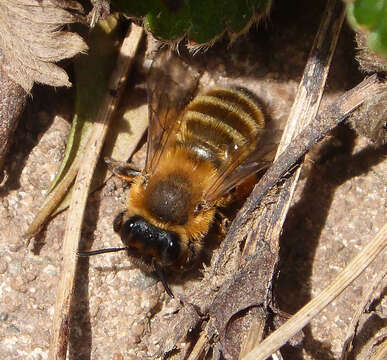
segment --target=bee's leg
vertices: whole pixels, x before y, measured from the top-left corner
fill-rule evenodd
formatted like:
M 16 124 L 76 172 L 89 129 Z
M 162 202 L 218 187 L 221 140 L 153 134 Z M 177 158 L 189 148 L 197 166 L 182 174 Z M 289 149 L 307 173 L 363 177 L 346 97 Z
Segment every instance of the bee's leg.
M 110 171 L 115 175 L 123 180 L 131 182 L 141 173 L 141 170 L 136 167 L 132 164 L 126 162 L 118 161 L 112 159 L 105 156 L 104 161 Z
M 230 223 L 230 221 L 226 215 L 222 213 L 219 209 L 217 209 L 216 214 L 217 215 L 215 215 L 222 235 L 225 236 L 227 233 Z
M 174 298 L 174 296 L 165 278 L 164 272 L 162 268 L 158 265 L 156 261 L 152 260 L 152 264 L 154 268 L 156 274 L 159 279 L 162 283 L 167 294 L 172 298 Z

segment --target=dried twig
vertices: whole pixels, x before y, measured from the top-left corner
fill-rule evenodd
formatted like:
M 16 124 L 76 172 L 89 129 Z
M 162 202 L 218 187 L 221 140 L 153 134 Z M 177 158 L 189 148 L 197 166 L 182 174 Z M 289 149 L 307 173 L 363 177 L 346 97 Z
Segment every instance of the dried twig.
M 241 360 L 255 347 L 262 341 L 264 334 L 264 330 L 265 325 L 264 321 L 255 320 L 251 325 L 246 338 L 244 342 L 241 346 L 241 351 L 240 351 L 238 359 Z
M 336 278 L 329 286 L 300 310 L 290 319 L 285 324 L 275 331 L 246 356 L 243 360 L 264 360 L 277 350 L 306 325 L 331 302 L 352 282 L 359 276 L 362 272 L 375 258 L 379 254 L 384 250 L 387 244 L 387 225 L 386 223 L 372 241 L 366 245 L 363 249 L 351 262 Z
M 202 353 L 212 337 L 213 337 L 213 334 L 209 329 L 208 323 L 205 328 L 202 332 L 194 347 L 187 358 L 187 360 L 197 360 L 201 358 Z
M 77 259 L 76 253 L 78 249 L 84 212 L 94 169 L 97 163 L 112 116 L 117 106 L 127 75 L 132 63 L 143 32 L 142 28 L 132 24 L 131 30 L 123 41 L 115 70 L 111 77 L 109 87 L 112 91 L 108 92 L 102 104 L 94 124 L 88 144 L 89 151 L 85 153 L 76 179 L 67 220 L 63 245 L 63 266 L 57 296 L 51 339 L 49 358 L 51 360 L 65 359 L 67 350 L 69 327 L 71 296 L 72 297 Z
M 382 281 L 387 274 L 387 270 L 385 269 L 377 274 L 373 280 L 370 284 L 357 308 L 355 313 L 353 314 L 351 322 L 347 330 L 346 339 L 344 342 L 341 358 L 342 360 L 346 360 L 352 349 L 352 343 L 353 339 L 356 334 L 360 319 L 371 299 L 375 293 L 375 291 Z

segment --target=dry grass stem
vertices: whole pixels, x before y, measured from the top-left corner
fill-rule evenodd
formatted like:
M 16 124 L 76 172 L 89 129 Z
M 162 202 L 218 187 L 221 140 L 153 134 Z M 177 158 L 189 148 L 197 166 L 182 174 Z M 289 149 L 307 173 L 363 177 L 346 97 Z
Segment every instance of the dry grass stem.
M 319 108 L 331 62 L 337 43 L 345 13 L 340 1 L 335 0 L 328 1 L 317 33 L 304 70 L 303 75 L 298 88 L 294 102 L 290 112 L 282 138 L 277 151 L 276 159 L 293 140 L 296 134 L 300 132 L 302 128 L 312 121 L 315 117 Z
M 248 334 L 244 342 L 241 347 L 241 350 L 238 359 L 241 360 L 261 342 L 263 338 L 265 325 L 264 321 L 261 321 L 258 319 L 252 323 L 248 332 Z
M 271 334 L 242 360 L 263 360 L 267 358 L 278 349 L 303 328 L 320 312 L 330 303 L 350 284 L 360 275 L 363 271 L 385 248 L 387 244 L 387 222 L 372 241 L 364 247 L 364 248 L 351 262 L 336 278 L 330 285 L 326 288 L 315 298 L 308 303 L 282 326 Z
M 201 334 L 194 347 L 190 353 L 187 359 L 188 360 L 196 360 L 200 359 L 203 352 L 206 346 L 208 346 L 208 343 L 212 337 L 208 330 L 208 324 L 205 329 L 201 332 Z
M 383 280 L 387 272 L 385 268 L 385 270 L 377 274 L 374 279 L 369 285 L 368 289 L 365 292 L 361 301 L 358 306 L 356 311 L 353 316 L 350 324 L 347 331 L 346 339 L 344 343 L 341 360 L 346 360 L 352 349 L 352 343 L 353 339 L 356 334 L 359 322 L 361 316 L 365 311 L 367 306 L 370 302 L 372 298 L 375 293 L 375 291 Z
M 387 339 L 385 339 L 381 345 L 379 347 L 376 353 L 372 356 L 370 360 L 385 360 L 387 357 Z
M 137 49 L 143 33 L 142 28 L 132 24 L 131 29 L 122 44 L 116 67 L 111 77 L 109 85 L 110 92 L 108 92 L 102 104 L 94 124 L 87 147 L 90 150 L 84 154 L 75 183 L 65 230 L 65 234 L 63 244 L 63 265 L 58 290 L 51 336 L 49 355 L 49 360 L 61 360 L 66 358 L 69 331 L 70 311 L 70 307 L 74 285 L 75 271 L 76 270 L 78 245 L 81 235 L 81 231 L 85 207 L 94 170 L 97 163 L 112 116 L 116 108 L 126 80 L 128 72 L 132 64 Z

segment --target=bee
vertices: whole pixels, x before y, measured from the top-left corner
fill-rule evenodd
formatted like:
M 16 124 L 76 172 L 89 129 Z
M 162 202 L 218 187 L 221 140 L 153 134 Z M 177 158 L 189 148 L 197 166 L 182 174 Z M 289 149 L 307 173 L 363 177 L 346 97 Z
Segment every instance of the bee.
M 260 145 L 265 133 L 265 121 L 263 113 L 254 96 L 245 89 L 216 87 L 192 97 L 200 76 L 198 72 L 190 72 L 185 63 L 178 58 L 165 53 L 156 59 L 150 71 L 148 87 L 149 91 L 149 126 L 147 140 L 147 150 L 145 168 L 141 171 L 134 168 L 129 164 L 125 165 L 111 161 L 107 163 L 114 173 L 132 182 L 126 210 L 120 213 L 114 221 L 114 229 L 120 236 L 126 247 L 100 250 L 79 254 L 85 256 L 106 252 L 127 250 L 128 254 L 139 262 L 145 270 L 157 272 L 168 293 L 172 295 L 164 279 L 163 270 L 176 270 L 181 271 L 192 266 L 204 247 L 204 239 L 214 221 L 217 210 L 227 205 L 229 191 L 248 177 L 268 166 L 269 162 L 262 159 L 273 149 Z

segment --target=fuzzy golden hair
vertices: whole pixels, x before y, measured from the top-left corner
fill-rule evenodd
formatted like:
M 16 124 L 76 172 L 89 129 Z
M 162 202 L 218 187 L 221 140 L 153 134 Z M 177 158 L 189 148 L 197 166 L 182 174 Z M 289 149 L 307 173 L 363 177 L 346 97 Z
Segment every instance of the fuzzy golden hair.
M 151 224 L 162 229 L 174 232 L 178 234 L 181 240 L 183 249 L 182 254 L 192 247 L 190 243 L 194 241 L 197 252 L 202 248 L 201 240 L 207 233 L 213 221 L 216 207 L 212 206 L 207 209 L 203 209 L 195 214 L 196 207 L 201 203 L 204 190 L 213 182 L 217 175 L 216 171 L 210 162 L 206 162 L 190 157 L 184 149 L 177 147 L 170 147 L 160 161 L 156 171 L 150 179 L 146 179 L 146 175 L 139 176 L 132 185 L 130 191 L 127 217 L 137 215 L 143 217 Z M 184 208 L 188 217 L 183 225 L 164 221 L 155 214 L 149 201 L 154 188 L 157 183 L 170 181 L 177 176 L 185 180 L 187 187 L 183 190 L 188 192 L 189 201 Z M 222 201 L 220 198 L 217 205 L 221 205 Z

